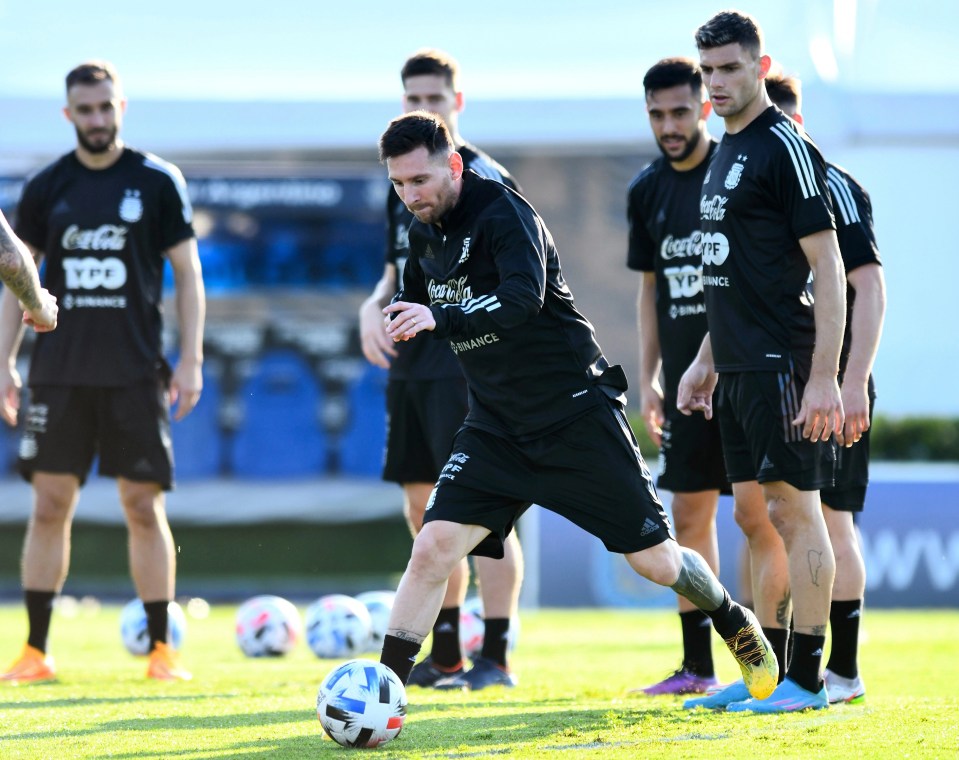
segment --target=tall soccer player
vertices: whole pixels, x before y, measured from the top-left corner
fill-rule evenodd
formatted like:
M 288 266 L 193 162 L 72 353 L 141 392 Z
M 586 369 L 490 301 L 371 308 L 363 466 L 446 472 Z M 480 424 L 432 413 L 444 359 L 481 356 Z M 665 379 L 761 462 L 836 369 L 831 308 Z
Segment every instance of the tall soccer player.
M 738 683 L 713 695 L 687 700 L 686 706 L 722 707 L 734 711 L 782 712 L 829 706 L 820 670 L 836 563 L 820 504 L 820 489 L 833 486 L 836 455 L 833 433 L 842 431 L 844 416 L 837 377 L 845 318 L 845 281 L 827 184 L 825 163 L 813 141 L 770 102 L 763 82 L 772 61 L 763 51 L 762 32 L 753 18 L 737 11 L 722 11 L 698 29 L 695 36 L 704 80 L 715 112 L 724 119 L 726 132 L 711 162 L 701 193 L 700 212 L 703 234 L 704 283 L 709 331 L 696 358 L 679 383 L 678 406 L 685 411 L 701 410 L 711 418 L 715 398 L 728 477 L 732 483 L 761 483 L 772 522 L 785 543 L 795 626 L 793 651 L 786 677 L 768 698 L 750 700 Z M 805 291 L 811 271 L 817 284 L 814 304 Z
M 54 680 L 57 672 L 47 644 L 53 603 L 69 572 L 71 524 L 81 488 L 98 454 L 100 474 L 115 478 L 129 533 L 129 560 L 134 583 L 145 608 L 151 649 L 146 677 L 165 681 L 191 678 L 167 643 L 167 608 L 175 593 L 175 550 L 165 511 L 164 491 L 173 488 L 173 460 L 170 436 L 170 403 L 175 403 L 177 420 L 191 412 L 201 394 L 202 334 L 205 301 L 190 204 L 182 175 L 176 167 L 152 155 L 126 147 L 119 136 L 125 104 L 117 74 L 111 63 L 91 60 L 67 74 L 65 116 L 75 129 L 77 146 L 34 176 L 26 185 L 18 208 L 17 232 L 37 258 L 46 258 L 45 284 L 65 307 L 57 331 L 37 336 L 30 363 L 30 391 L 18 461 L 19 472 L 33 485 L 34 501 L 23 550 L 22 577 L 29 629 L 23 652 L 0 678 L 18 683 Z M 14 364 L 21 337 L 17 301 L 6 292 L 0 305 L 0 391 L 6 399 L 17 397 L 20 383 Z M 163 356 L 161 342 L 162 281 L 166 261 L 173 267 L 181 356 L 172 373 Z M 16 408 L 4 410 L 7 423 L 16 424 Z

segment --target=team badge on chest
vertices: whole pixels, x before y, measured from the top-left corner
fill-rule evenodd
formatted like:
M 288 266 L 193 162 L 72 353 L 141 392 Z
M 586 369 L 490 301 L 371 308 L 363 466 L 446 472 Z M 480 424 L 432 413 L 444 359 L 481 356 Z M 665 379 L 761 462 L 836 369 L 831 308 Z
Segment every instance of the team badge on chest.
M 745 166 L 746 156 L 742 155 L 737 156 L 737 161 L 730 169 L 724 181 L 724 187 L 729 190 L 731 190 L 738 186 Z
M 131 190 L 127 189 L 119 207 L 119 214 L 121 219 L 129 223 L 133 223 L 138 221 L 142 218 L 143 210 L 143 204 L 141 199 L 139 190 Z

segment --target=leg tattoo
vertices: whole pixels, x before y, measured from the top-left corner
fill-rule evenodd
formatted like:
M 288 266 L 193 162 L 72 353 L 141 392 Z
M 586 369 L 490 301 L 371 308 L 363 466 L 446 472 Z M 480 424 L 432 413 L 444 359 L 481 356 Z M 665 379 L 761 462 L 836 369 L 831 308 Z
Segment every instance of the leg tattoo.
M 681 546 L 682 564 L 677 581 L 671 587 L 675 592 L 684 597 L 700 609 L 707 611 L 714 611 L 722 605 L 724 598 L 724 589 L 705 561 L 699 554 Z

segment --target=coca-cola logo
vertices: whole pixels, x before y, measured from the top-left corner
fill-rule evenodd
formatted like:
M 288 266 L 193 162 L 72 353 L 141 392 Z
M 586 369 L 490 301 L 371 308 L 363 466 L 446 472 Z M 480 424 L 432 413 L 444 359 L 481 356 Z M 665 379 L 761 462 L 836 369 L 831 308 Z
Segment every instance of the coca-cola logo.
M 467 283 L 467 277 L 464 276 L 456 279 L 452 279 L 445 283 L 441 283 L 431 280 L 428 286 L 428 292 L 432 303 L 462 303 L 472 298 L 472 289 Z
M 66 250 L 117 251 L 123 250 L 126 244 L 127 226 L 104 224 L 95 229 L 80 229 L 78 225 L 71 225 L 64 232 L 61 241 L 62 248 Z
M 701 244 L 702 232 L 696 231 L 684 238 L 676 238 L 669 234 L 663 241 L 661 247 L 661 257 L 664 261 L 679 258 L 697 257 L 701 255 Z

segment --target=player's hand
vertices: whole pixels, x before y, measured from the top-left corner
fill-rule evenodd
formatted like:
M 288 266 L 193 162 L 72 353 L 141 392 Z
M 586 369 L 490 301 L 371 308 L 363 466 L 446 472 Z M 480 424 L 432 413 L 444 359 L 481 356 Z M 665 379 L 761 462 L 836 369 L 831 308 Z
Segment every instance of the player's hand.
M 868 382 L 857 382 L 846 378 L 841 388 L 841 402 L 845 417 L 844 424 L 836 432 L 836 437 L 839 444 L 848 447 L 859 441 L 863 434 L 870 428 L 869 411 Z
M 386 321 L 380 308 L 375 302 L 364 303 L 360 311 L 360 335 L 362 351 L 366 359 L 372 364 L 388 370 L 392 358 L 396 357 L 398 353 L 386 331 Z
M 55 329 L 57 325 L 58 311 L 57 299 L 45 289 L 41 289 L 41 308 L 34 310 L 30 310 L 24 309 L 23 316 L 23 323 L 31 327 L 38 333 L 50 332 Z
M 641 412 L 647 435 L 657 446 L 661 446 L 662 426 L 665 420 L 662 391 L 658 387 L 650 386 L 641 389 Z
M 0 370 L 0 415 L 7 424 L 13 427 L 17 426 L 18 412 L 20 405 L 20 397 L 21 379 L 15 367 L 7 366 Z
M 707 420 L 713 419 L 712 397 L 718 381 L 718 374 L 702 361 L 696 359 L 684 373 L 679 384 L 677 396 L 677 407 L 681 413 L 689 416 L 695 411 L 701 411 Z
M 842 429 L 844 422 L 843 406 L 837 379 L 832 375 L 811 376 L 804 390 L 799 415 L 792 421 L 793 425 L 802 425 L 802 436 L 813 442 L 828 440 L 831 435 Z
M 175 407 L 174 420 L 179 421 L 191 412 L 198 402 L 202 391 L 202 377 L 201 364 L 194 362 L 182 362 L 177 365 L 171 380 L 170 393 L 171 407 Z
M 383 312 L 389 320 L 386 326 L 386 332 L 389 338 L 396 342 L 408 340 L 425 330 L 432 331 L 436 326 L 435 320 L 430 309 L 422 304 L 398 301 L 384 307 Z

